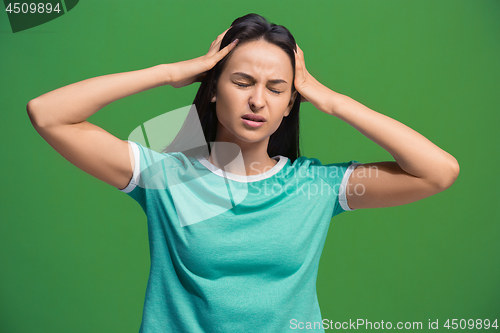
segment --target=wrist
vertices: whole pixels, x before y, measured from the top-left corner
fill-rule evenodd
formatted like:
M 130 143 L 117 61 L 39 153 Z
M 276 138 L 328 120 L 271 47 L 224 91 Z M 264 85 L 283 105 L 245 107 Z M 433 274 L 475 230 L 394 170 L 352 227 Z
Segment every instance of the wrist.
M 161 64 L 153 67 L 157 70 L 158 80 L 161 86 L 166 85 L 170 85 L 172 82 L 173 72 L 173 68 L 172 64 Z
M 349 98 L 348 96 L 330 90 L 330 94 L 327 100 L 328 100 L 327 113 L 332 115 L 334 116 L 338 116 L 343 108 L 343 107 L 347 102 Z

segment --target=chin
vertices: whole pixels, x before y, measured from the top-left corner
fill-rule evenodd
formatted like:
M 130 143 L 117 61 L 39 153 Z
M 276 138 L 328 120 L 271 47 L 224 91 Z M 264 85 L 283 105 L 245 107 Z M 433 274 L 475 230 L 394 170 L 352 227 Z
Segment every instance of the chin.
M 263 130 L 262 132 L 258 131 L 251 131 L 244 129 L 239 130 L 241 131 L 232 132 L 233 136 L 237 141 L 241 141 L 247 143 L 257 143 L 268 139 L 270 135 L 268 135 Z
M 254 133 L 250 133 L 250 134 L 243 135 L 239 135 L 235 136 L 240 140 L 249 143 L 256 143 L 267 139 L 268 137 L 269 136 L 264 136 L 261 134 Z

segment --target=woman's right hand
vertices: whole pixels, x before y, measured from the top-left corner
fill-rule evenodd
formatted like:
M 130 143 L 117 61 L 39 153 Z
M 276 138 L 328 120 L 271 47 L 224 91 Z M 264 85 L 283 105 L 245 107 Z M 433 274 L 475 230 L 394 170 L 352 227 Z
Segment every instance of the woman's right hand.
M 225 47 L 221 50 L 219 50 L 221 42 L 225 34 L 231 28 L 229 28 L 221 34 L 212 42 L 208 52 L 204 55 L 200 57 L 180 62 L 169 64 L 171 72 L 170 79 L 167 84 L 172 86 L 175 88 L 180 88 L 191 84 L 195 82 L 200 82 L 209 70 L 212 68 L 221 60 L 237 45 L 238 41 L 237 39 Z

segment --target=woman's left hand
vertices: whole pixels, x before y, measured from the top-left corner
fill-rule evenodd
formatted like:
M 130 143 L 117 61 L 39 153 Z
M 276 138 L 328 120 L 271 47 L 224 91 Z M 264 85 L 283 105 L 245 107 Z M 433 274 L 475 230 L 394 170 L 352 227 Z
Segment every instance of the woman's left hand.
M 331 114 L 328 108 L 328 99 L 331 99 L 334 92 L 315 79 L 306 69 L 303 52 L 296 43 L 297 51 L 295 54 L 295 78 L 294 83 L 295 87 L 302 97 L 301 98 L 301 102 L 310 102 L 319 110 L 326 113 Z

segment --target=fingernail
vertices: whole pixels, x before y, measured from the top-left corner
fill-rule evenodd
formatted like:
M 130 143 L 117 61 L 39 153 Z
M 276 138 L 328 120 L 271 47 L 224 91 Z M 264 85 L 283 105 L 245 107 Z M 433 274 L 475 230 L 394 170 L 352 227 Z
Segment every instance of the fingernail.
M 231 42 L 235 44 L 238 42 L 238 39 L 235 39 L 235 40 Z

